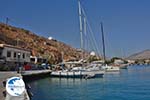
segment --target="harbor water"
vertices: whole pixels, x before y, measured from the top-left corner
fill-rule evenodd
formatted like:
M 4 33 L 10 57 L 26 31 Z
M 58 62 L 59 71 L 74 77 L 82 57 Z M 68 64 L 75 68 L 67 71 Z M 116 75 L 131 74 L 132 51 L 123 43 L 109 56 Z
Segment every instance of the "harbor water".
M 150 66 L 145 66 L 141 65 L 143 66 L 129 66 L 128 69 L 122 69 L 120 72 L 106 73 L 103 78 L 98 78 L 90 79 L 84 80 L 86 79 L 77 79 L 55 78 L 49 77 L 29 82 L 31 86 L 31 90 L 34 95 L 31 100 L 150 100 Z

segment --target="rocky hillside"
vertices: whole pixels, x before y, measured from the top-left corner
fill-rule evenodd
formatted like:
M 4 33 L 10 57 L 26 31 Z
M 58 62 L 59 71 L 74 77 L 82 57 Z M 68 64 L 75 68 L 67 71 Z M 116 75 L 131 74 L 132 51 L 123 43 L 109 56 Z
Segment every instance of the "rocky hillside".
M 49 59 L 50 63 L 56 63 L 61 62 L 62 56 L 62 51 L 64 56 L 63 55 L 65 61 L 79 59 L 81 57 L 81 53 L 79 52 L 75 49 L 70 46 L 56 40 L 50 40 L 46 38 L 39 36 L 38 36 L 30 31 L 26 30 L 22 28 L 18 28 L 8 25 L 6 25 L 2 23 L 0 23 L 0 43 L 5 43 L 11 45 L 17 46 L 31 50 L 32 54 L 32 55 L 37 56 L 41 56 L 45 58 Z
M 150 59 L 150 50 L 144 50 L 144 51 L 134 54 L 128 57 L 127 59 L 137 60 L 138 59 Z

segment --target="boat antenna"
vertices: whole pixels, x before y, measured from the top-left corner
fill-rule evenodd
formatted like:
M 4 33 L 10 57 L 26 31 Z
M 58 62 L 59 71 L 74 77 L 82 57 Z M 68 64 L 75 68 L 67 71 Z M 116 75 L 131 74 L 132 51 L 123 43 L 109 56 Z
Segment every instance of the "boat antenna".
M 101 27 L 102 39 L 103 50 L 103 54 L 104 64 L 106 63 L 106 59 L 105 50 L 105 42 L 103 29 L 103 23 L 101 21 L 100 25 L 101 23 Z

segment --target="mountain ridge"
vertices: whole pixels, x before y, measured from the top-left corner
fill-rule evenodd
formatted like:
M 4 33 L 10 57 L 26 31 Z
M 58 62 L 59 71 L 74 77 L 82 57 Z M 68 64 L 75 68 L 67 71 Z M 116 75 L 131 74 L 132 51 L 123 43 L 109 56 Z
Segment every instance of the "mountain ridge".
M 128 59 L 135 60 L 146 59 L 150 59 L 150 49 L 145 49 L 147 50 L 144 50 L 140 52 L 135 53 L 131 55 L 128 57 L 126 58 Z
M 80 52 L 76 49 L 72 47 L 71 46 L 59 41 L 53 39 L 49 40 L 49 39 L 38 35 L 28 30 L 21 28 L 16 27 L 9 25 L 3 24 L 5 23 L 0 23 L 0 43 L 7 44 L 20 47 L 31 50 L 32 55 L 37 56 L 41 56 L 48 59 L 50 62 L 51 63 L 58 63 L 62 61 L 62 54 L 65 61 L 74 60 L 79 60 L 81 57 L 81 52 Z

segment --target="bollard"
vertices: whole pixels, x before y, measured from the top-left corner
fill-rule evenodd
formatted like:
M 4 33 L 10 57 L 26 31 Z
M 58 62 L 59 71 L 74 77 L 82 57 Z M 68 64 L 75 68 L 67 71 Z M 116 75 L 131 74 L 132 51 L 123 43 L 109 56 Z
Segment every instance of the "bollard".
M 61 78 L 61 72 L 59 72 L 59 78 Z
M 73 78 L 75 78 L 75 72 L 73 70 Z
M 67 72 L 67 80 L 68 78 L 68 70 Z

